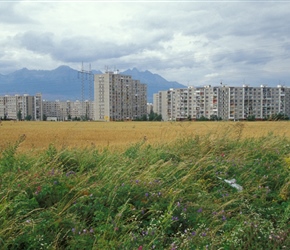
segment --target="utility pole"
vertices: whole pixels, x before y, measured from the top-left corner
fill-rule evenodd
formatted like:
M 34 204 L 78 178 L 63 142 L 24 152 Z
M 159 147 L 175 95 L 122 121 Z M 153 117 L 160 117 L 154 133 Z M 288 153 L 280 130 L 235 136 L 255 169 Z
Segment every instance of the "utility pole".
M 80 74 L 81 86 L 81 120 L 83 120 L 86 118 L 90 119 L 92 118 L 90 115 L 90 109 L 92 105 L 92 101 L 93 85 L 93 75 L 91 69 L 91 63 L 89 66 L 89 70 L 84 70 L 83 63 L 82 61 L 81 71 L 78 71 L 78 77 Z M 85 106 L 85 83 L 87 79 L 88 81 L 88 98 L 89 104 L 88 102 L 88 107 Z

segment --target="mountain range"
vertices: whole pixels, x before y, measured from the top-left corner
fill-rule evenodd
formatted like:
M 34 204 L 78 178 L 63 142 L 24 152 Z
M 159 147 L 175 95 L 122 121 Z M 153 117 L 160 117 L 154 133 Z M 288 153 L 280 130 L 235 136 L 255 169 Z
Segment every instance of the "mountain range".
M 73 69 L 67 66 L 61 66 L 53 70 L 30 70 L 26 68 L 21 69 L 6 75 L 0 75 L 0 96 L 6 95 L 25 94 L 34 95 L 37 93 L 42 93 L 43 99 L 48 100 L 63 100 L 61 101 L 69 100 L 73 101 L 77 100 L 81 100 L 82 92 L 82 80 L 84 83 L 84 99 L 89 99 L 89 78 L 88 74 L 81 75 L 78 70 Z M 175 81 L 168 81 L 158 74 L 154 74 L 147 70 L 143 72 L 138 70 L 136 67 L 119 73 L 126 75 L 131 75 L 133 79 L 138 80 L 142 83 L 147 84 L 147 101 L 153 103 L 153 94 L 163 90 L 167 90 L 170 88 L 185 88 L 185 86 Z M 99 70 L 92 70 L 93 75 L 103 73 Z

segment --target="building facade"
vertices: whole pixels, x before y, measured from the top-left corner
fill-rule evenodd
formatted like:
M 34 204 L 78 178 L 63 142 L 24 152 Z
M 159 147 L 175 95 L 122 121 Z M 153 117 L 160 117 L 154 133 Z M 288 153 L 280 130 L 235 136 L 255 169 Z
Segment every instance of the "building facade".
M 23 119 L 32 120 L 42 120 L 43 113 L 42 106 L 42 95 L 39 93 L 34 96 L 27 95 L 27 94 L 22 95 L 8 96 L 10 95 L 0 96 L 0 118 L 2 119 L 15 120 L 20 120 L 18 119 L 25 120 Z
M 69 101 L 61 101 L 58 100 L 54 101 L 43 101 L 42 106 L 43 104 L 43 113 L 45 116 L 47 120 L 62 121 L 64 121 L 74 119 L 92 120 L 94 115 L 93 108 L 93 103 L 92 101 L 88 101 L 86 100 L 82 105 L 82 102 L 78 100 L 73 102 L 68 100 Z
M 103 74 L 96 74 L 94 80 L 94 104 L 95 102 L 94 110 L 94 119 L 98 121 L 109 121 L 132 120 L 139 118 L 147 114 L 147 85 L 141 84 L 139 80 L 134 80 L 128 75 L 124 75 L 117 73 L 107 72 Z
M 210 86 L 198 87 L 191 87 L 179 89 L 171 89 L 167 91 L 161 91 L 153 95 L 153 111 L 162 115 L 163 120 L 168 121 L 191 119 L 195 120 L 204 117 L 208 119 L 217 118 L 224 120 L 245 120 L 251 117 L 260 120 L 265 119 L 272 115 L 282 113 L 290 117 L 290 88 L 279 85 L 276 87 L 269 87 L 262 85 L 259 87 L 249 87 L 248 85 L 244 85 L 241 87 L 231 87 L 223 85 L 214 87 Z

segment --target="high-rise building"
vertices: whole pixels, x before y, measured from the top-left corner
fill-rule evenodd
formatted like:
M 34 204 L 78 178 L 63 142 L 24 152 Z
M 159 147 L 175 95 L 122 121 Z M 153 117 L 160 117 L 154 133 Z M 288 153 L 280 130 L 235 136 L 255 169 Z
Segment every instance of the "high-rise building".
M 39 93 L 34 96 L 31 96 L 27 94 L 22 95 L 8 96 L 10 95 L 0 96 L 0 118 L 3 119 L 20 120 L 18 119 L 38 120 L 42 120 L 42 95 Z
M 130 75 L 124 75 L 117 73 L 107 72 L 103 74 L 96 74 L 94 80 L 94 105 L 94 119 L 100 121 L 108 121 L 131 120 L 142 117 L 142 116 L 147 114 L 147 85 L 140 83 L 140 81 L 132 79 Z
M 253 117 L 261 120 L 267 118 L 272 115 L 281 113 L 290 117 L 290 88 L 279 85 L 276 87 L 269 87 L 262 85 L 259 87 L 249 87 L 248 85 L 244 85 L 241 87 L 233 87 L 223 85 L 215 87 L 210 86 L 198 87 L 191 87 L 179 89 L 171 89 L 167 91 L 160 91 L 153 96 L 153 111 L 162 115 L 163 121 L 174 120 L 197 119 L 204 117 L 209 119 L 216 118 L 220 118 L 224 120 L 244 120 Z

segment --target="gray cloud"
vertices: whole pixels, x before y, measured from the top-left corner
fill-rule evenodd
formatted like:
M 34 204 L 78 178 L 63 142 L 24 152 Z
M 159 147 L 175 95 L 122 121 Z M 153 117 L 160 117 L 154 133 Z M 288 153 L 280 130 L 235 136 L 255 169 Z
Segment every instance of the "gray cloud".
M 111 58 L 119 58 L 127 55 L 141 52 L 145 50 L 157 49 L 161 49 L 159 43 L 163 36 L 163 34 L 158 34 L 147 39 L 146 43 L 137 41 L 135 42 L 127 43 L 127 42 L 119 44 L 108 41 L 101 41 L 97 38 L 86 36 L 77 36 L 65 37 L 58 40 L 54 34 L 50 32 L 44 32 L 46 33 L 29 31 L 24 33 L 18 34 L 14 37 L 14 41 L 19 44 L 20 47 L 25 47 L 26 49 L 36 53 L 47 54 L 57 60 L 65 62 L 95 61 L 96 60 Z
M 1 2 L 0 9 L 0 23 L 13 24 L 17 24 L 32 23 L 36 22 L 33 19 L 28 16 L 27 17 L 27 13 L 22 13 L 19 11 L 16 8 L 18 4 L 17 2 Z
M 0 44 L 2 48 L 0 55 L 2 64 L 0 68 L 2 72 L 15 65 L 15 70 L 19 67 L 37 67 L 41 69 L 54 68 L 61 64 L 76 65 L 81 62 L 91 62 L 94 68 L 109 65 L 115 66 L 121 70 L 136 67 L 141 70 L 149 70 L 156 73 L 162 73 L 165 78 L 178 81 L 185 84 L 191 79 L 197 82 L 209 82 L 221 77 L 232 83 L 241 83 L 246 76 L 254 82 L 260 82 L 259 78 L 272 80 L 280 76 L 284 79 L 290 79 L 290 74 L 284 65 L 290 65 L 290 36 L 289 15 L 290 3 L 258 2 L 227 2 L 205 3 L 198 2 L 184 3 L 152 3 L 145 2 L 135 3 L 55 3 L 43 4 L 31 2 L 27 4 L 21 3 L 6 3 L 0 6 L 0 26 L 2 33 Z

